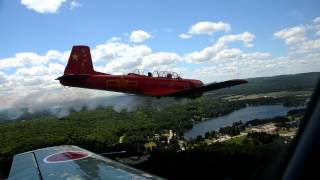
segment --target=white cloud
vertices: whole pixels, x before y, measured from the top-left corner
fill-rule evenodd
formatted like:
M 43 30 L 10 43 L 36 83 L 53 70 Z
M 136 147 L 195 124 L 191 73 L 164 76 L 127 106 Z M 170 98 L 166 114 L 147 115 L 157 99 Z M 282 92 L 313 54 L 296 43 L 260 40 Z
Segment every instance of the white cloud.
M 82 4 L 81 4 L 75 0 L 74 0 L 70 3 L 69 7 L 70 9 L 74 9 L 74 8 L 82 6 Z
M 270 53 L 262 52 L 253 52 L 255 53 L 242 54 L 241 57 L 243 59 L 251 60 L 258 59 L 265 59 L 271 57 L 271 54 Z
M 319 37 L 320 35 L 320 16 L 315 18 L 314 19 L 313 21 L 314 25 L 313 23 L 314 28 L 316 31 L 315 35 Z
M 313 23 L 318 24 L 320 24 L 320 16 L 315 18 L 314 17 Z
M 113 37 L 106 42 L 120 42 L 121 40 L 121 38 L 119 37 Z
M 99 45 L 94 49 L 92 49 L 93 62 L 104 63 L 104 65 L 96 68 L 98 70 L 109 73 L 116 74 L 121 74 L 125 73 L 130 72 L 136 69 L 147 69 L 145 70 L 163 69 L 167 68 L 167 70 L 175 67 L 172 65 L 181 60 L 181 57 L 175 53 L 161 52 L 153 53 L 151 48 L 145 45 L 131 45 L 118 42 L 112 42 L 108 41 L 107 43 Z
M 297 27 L 287 28 L 286 28 L 278 32 L 274 33 L 274 36 L 279 39 L 285 40 L 286 44 L 290 45 L 293 44 L 301 42 L 305 40 L 306 39 L 305 34 L 306 36 L 306 30 L 304 26 L 295 26 Z
M 288 53 L 293 55 L 304 54 L 309 54 L 320 50 L 320 17 L 316 17 L 311 24 L 302 25 L 289 28 L 286 28 L 278 32 L 274 33 L 274 35 L 276 38 L 284 40 L 289 49 Z M 316 37 L 312 39 L 312 35 L 309 34 L 312 34 Z
M 285 56 L 273 58 L 270 57 L 270 54 L 254 54 L 250 53 L 241 55 L 238 60 L 232 61 L 224 61 L 220 63 L 216 63 L 195 69 L 193 73 L 193 78 L 198 78 L 202 80 L 207 83 L 212 82 L 217 80 L 219 81 L 231 79 L 235 79 L 253 77 L 258 77 L 271 76 L 285 74 L 290 74 L 308 72 L 313 72 L 318 71 L 320 64 L 319 58 L 320 54 L 319 53 L 311 55 L 306 57 L 300 58 L 293 56 Z
M 253 45 L 251 43 L 255 37 L 256 36 L 249 32 L 243 32 L 245 33 L 234 35 L 227 35 L 220 37 L 217 43 L 220 44 L 224 45 L 229 42 L 240 41 L 242 41 L 245 47 L 253 47 Z
M 178 54 L 172 53 L 160 52 L 158 53 L 151 54 L 149 55 L 144 57 L 142 61 L 142 68 L 151 68 L 156 69 L 158 66 L 163 65 L 170 65 L 181 60 L 181 59 Z
M 182 34 L 179 35 L 179 38 L 184 39 L 188 39 L 192 37 L 191 35 L 182 33 Z
M 218 60 L 233 59 L 238 57 L 241 56 L 242 52 L 240 49 L 225 49 L 217 53 L 216 54 L 214 58 Z
M 251 43 L 253 40 L 255 36 L 251 33 L 247 32 L 243 32 L 245 33 L 234 35 L 227 35 L 220 37 L 216 43 L 214 45 L 207 47 L 200 51 L 196 51 L 185 55 L 185 58 L 188 62 L 193 63 L 201 63 L 205 62 L 210 61 L 220 60 L 221 58 L 226 59 L 226 57 L 234 56 L 239 54 L 240 53 L 241 55 L 241 51 L 238 49 L 227 49 L 227 44 L 233 42 L 238 41 L 242 41 L 245 47 L 250 47 L 254 46 Z
M 225 32 L 230 31 L 231 27 L 228 23 L 222 22 L 216 22 L 202 21 L 204 22 L 199 22 L 194 25 L 192 25 L 189 29 L 188 33 L 191 34 L 202 34 L 211 35 L 215 32 L 219 31 L 223 31 Z
M 20 3 L 25 6 L 29 9 L 33 10 L 39 13 L 56 13 L 63 3 L 67 1 L 65 0 L 21 0 L 21 2 Z
M 45 63 L 47 60 L 45 57 L 38 55 L 34 53 L 28 52 L 24 52 L 22 53 L 17 53 L 14 58 L 10 58 L 2 59 L 0 61 L 0 69 L 15 67 L 19 67 L 31 65 L 37 65 Z
M 42 56 L 32 52 L 25 52 L 17 53 L 15 56 L 15 57 L 0 59 L 0 71 L 1 69 L 10 68 L 15 68 L 28 66 L 41 65 L 47 64 L 50 60 L 66 61 L 66 59 L 69 54 L 68 52 L 63 53 L 55 50 L 50 50 L 45 54 L 47 55 Z
M 251 44 L 255 36 L 252 33 L 246 32 L 240 34 L 234 35 L 226 35 L 219 38 L 216 43 L 211 46 L 207 47 L 200 51 L 196 51 L 188 54 L 184 57 L 188 62 L 197 64 L 204 63 L 206 67 L 200 66 L 199 68 L 195 68 L 192 72 L 192 78 L 197 78 L 205 81 L 206 82 L 212 82 L 218 80 L 220 81 L 235 78 L 243 78 L 254 77 L 260 74 L 265 73 L 267 75 L 271 75 L 267 73 L 272 73 L 272 68 L 276 61 L 270 61 L 272 58 L 272 54 L 265 52 L 260 52 L 244 53 L 241 49 L 235 48 L 228 48 L 228 44 L 237 41 L 243 42 L 243 45 L 246 47 Z M 268 69 L 268 71 L 264 72 L 264 69 Z
M 313 51 L 319 51 L 320 49 L 320 38 L 316 38 L 318 39 L 311 40 L 307 40 L 303 41 L 300 43 L 290 47 L 291 52 L 289 52 L 295 54 L 300 53 L 309 53 Z
M 223 47 L 220 47 L 216 45 L 204 48 L 202 51 L 195 51 L 186 55 L 185 54 L 185 59 L 190 63 L 201 63 L 206 62 L 212 60 L 212 59 L 215 55 L 215 54 L 221 50 L 222 50 Z
M 130 41 L 136 43 L 140 43 L 146 40 L 151 38 L 152 36 L 148 33 L 142 30 L 137 30 L 133 31 L 130 35 Z
M 8 78 L 6 74 L 2 72 L 0 72 L 0 84 L 3 84 L 8 82 Z
M 133 69 L 137 68 L 141 65 L 143 57 L 144 57 L 151 54 L 152 52 L 151 48 L 145 45 L 130 45 L 118 42 L 112 42 L 108 41 L 107 43 L 96 46 L 96 48 L 92 50 L 93 61 L 96 62 L 104 63 L 104 66 L 99 69 L 109 73 L 115 73 L 126 72 Z

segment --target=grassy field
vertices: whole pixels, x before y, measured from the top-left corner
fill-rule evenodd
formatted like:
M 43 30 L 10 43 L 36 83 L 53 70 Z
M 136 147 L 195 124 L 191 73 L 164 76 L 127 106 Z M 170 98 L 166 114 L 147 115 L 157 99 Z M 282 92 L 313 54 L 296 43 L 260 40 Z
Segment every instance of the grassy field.
M 243 144 L 243 140 L 246 139 L 246 135 L 239 135 L 241 136 L 237 136 L 233 137 L 230 139 L 226 141 L 224 141 L 224 143 L 233 144 L 240 144 L 238 145 Z
M 244 100 L 249 100 L 253 99 L 264 98 L 268 97 L 275 98 L 285 97 L 292 96 L 305 96 L 309 97 L 312 95 L 312 91 L 278 91 L 280 92 L 263 93 L 257 94 L 243 95 L 239 95 L 224 97 L 223 99 L 231 101 Z

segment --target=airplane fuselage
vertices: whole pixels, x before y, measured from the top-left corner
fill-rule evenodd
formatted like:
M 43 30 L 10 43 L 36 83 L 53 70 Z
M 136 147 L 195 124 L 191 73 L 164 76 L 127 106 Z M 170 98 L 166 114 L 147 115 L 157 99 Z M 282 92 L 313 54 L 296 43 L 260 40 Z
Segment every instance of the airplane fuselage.
M 62 76 L 59 80 L 62 85 L 67 86 L 84 88 L 104 90 L 111 91 L 127 93 L 132 94 L 139 94 L 143 95 L 160 97 L 168 94 L 189 89 L 198 87 L 203 86 L 202 82 L 198 80 L 186 79 L 170 78 L 162 77 L 151 77 L 143 75 L 134 74 L 128 75 L 107 75 L 109 74 L 90 75 L 88 74 L 78 78 L 70 78 Z

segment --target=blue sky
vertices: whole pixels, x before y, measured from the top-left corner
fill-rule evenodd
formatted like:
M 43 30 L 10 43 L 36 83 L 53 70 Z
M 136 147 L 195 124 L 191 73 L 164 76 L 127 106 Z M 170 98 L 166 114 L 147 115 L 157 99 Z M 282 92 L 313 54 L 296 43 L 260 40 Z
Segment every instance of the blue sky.
M 291 0 L 271 1 L 241 0 L 233 1 L 229 0 L 219 1 L 208 0 L 192 1 L 172 1 L 168 0 L 156 1 L 144 0 L 136 1 L 50 0 L 2 0 L 0 4 L 0 98 L 5 100 L 0 103 L 0 107 L 10 107 L 22 102 L 27 106 L 35 102 L 27 101 L 32 96 L 40 99 L 48 96 L 41 92 L 56 94 L 50 102 L 62 103 L 60 93 L 73 99 L 73 93 L 63 94 L 61 85 L 54 79 L 62 74 L 72 46 L 76 44 L 83 44 L 91 47 L 95 69 L 99 71 L 114 73 L 125 73 L 136 68 L 168 70 L 173 70 L 181 73 L 183 77 L 200 79 L 206 82 L 218 81 L 235 78 L 245 78 L 318 71 L 320 67 L 320 1 L 314 0 Z M 84 93 L 88 98 L 97 95 L 97 91 L 88 91 L 76 89 L 77 93 Z
M 134 30 L 141 29 L 152 34 L 155 38 L 145 43 L 150 46 L 156 51 L 171 51 L 179 53 L 185 53 L 202 48 L 210 44 L 209 39 L 215 39 L 224 33 L 219 32 L 215 34 L 210 38 L 201 36 L 193 39 L 187 42 L 178 39 L 178 35 L 183 32 L 187 31 L 191 24 L 201 21 L 221 21 L 230 23 L 233 29 L 228 33 L 237 33 L 246 31 L 253 32 L 257 37 L 255 40 L 255 49 L 259 50 L 262 49 L 272 52 L 277 55 L 281 55 L 285 50 L 285 46 L 273 38 L 273 33 L 286 27 L 304 24 L 319 15 L 318 11 L 320 6 L 320 2 L 316 0 L 284 1 L 257 1 L 253 0 L 235 1 L 169 1 L 100 1 L 78 0 L 81 6 L 70 10 L 70 1 L 63 3 L 56 13 L 39 13 L 33 10 L 28 9 L 17 0 L 4 0 L 1 5 L 0 19 L 2 24 L 0 29 L 1 43 L 0 47 L 1 51 L 0 58 L 10 57 L 18 52 L 29 51 L 40 53 L 44 53 L 51 49 L 56 49 L 62 51 L 68 49 L 74 44 L 80 43 L 92 46 L 102 43 L 114 36 L 123 36 L 124 33 L 129 33 Z M 171 29 L 173 32 L 167 32 L 166 29 Z

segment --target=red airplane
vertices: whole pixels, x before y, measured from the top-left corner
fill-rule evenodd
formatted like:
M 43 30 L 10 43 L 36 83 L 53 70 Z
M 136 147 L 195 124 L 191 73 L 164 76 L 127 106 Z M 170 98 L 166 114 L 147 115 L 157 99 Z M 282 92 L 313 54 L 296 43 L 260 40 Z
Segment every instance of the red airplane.
M 177 73 L 171 72 L 160 72 L 156 71 L 152 73 L 150 72 L 146 75 L 139 71 L 125 75 L 113 75 L 95 71 L 93 67 L 90 50 L 91 49 L 87 46 L 78 45 L 80 46 L 73 46 L 68 62 L 63 76 L 57 78 L 63 86 L 67 86 L 85 88 L 119 92 L 157 97 L 158 98 L 167 96 L 174 97 L 185 97 L 194 98 L 202 96 L 203 93 L 208 91 L 215 90 L 232 86 L 247 83 L 247 81 L 238 79 L 236 80 L 230 80 L 222 82 L 205 84 L 199 80 L 189 79 L 182 79 Z

